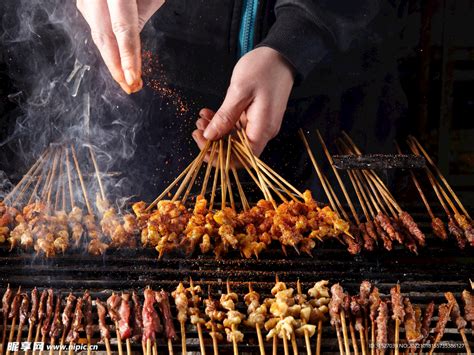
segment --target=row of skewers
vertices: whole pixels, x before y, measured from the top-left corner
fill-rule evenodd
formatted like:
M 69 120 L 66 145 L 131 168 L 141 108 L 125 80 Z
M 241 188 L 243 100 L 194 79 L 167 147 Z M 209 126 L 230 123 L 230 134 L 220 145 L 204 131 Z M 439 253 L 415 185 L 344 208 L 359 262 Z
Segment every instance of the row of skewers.
M 384 296 L 368 281 L 362 281 L 358 295 L 350 295 L 337 283 L 328 288 L 329 282 L 324 280 L 317 282 L 304 293 L 298 280 L 296 290 L 277 279 L 267 298 L 263 298 L 249 283 L 247 293 L 240 299 L 227 281 L 226 293 L 222 293 L 219 298 L 213 298 L 210 288 L 204 298 L 202 288 L 190 279 L 188 288 L 182 283 L 171 293 L 175 307 L 171 307 L 168 293 L 147 288 L 143 291 L 143 306 L 137 292 L 112 293 L 105 301 L 93 300 L 88 291 L 77 297 L 71 293 L 64 298 L 52 289 L 40 291 L 35 288 L 28 294 L 19 288 L 16 292 L 8 286 L 2 298 L 3 331 L 2 340 L 2 354 L 12 353 L 6 343 L 21 342 L 24 327 L 28 329 L 27 342 L 39 342 L 60 345 L 60 354 L 64 344 L 69 344 L 69 354 L 74 345 L 86 341 L 89 354 L 97 329 L 108 354 L 112 353 L 111 332 L 115 331 L 117 352 L 122 355 L 125 348 L 128 355 L 132 353 L 132 344 L 141 345 L 143 354 L 158 354 L 158 342 L 164 341 L 171 355 L 178 339 L 175 323 L 179 324 L 182 354 L 187 352 L 186 331 L 189 325 L 197 330 L 201 354 L 206 354 L 206 348 L 212 347 L 213 354 L 219 354 L 219 344 L 225 341 L 232 344 L 234 355 L 239 353 L 239 343 L 245 342 L 243 330 L 248 329 L 256 331 L 260 355 L 271 345 L 273 355 L 279 352 L 279 342 L 283 344 L 284 354 L 298 354 L 302 345 L 306 354 L 321 353 L 323 324 L 329 319 L 336 332 L 340 354 L 384 354 L 392 349 L 396 355 L 401 351 L 412 354 L 421 349 L 429 349 L 430 355 L 434 352 L 442 339 L 448 322 L 452 321 L 461 336 L 466 353 L 472 354 L 465 330 L 470 326 L 474 337 L 474 295 L 465 289 L 461 295 L 463 308 L 450 291 L 445 293 L 446 303 L 439 305 L 436 318 L 434 302 L 429 303 L 424 309 L 412 303 L 407 295 L 403 295 L 398 284 L 390 289 L 390 295 Z
M 314 201 L 309 191 L 301 192 L 253 154 L 244 131 L 238 130 L 235 134 L 214 142 L 208 142 L 205 148 L 151 204 L 140 201 L 132 205 L 133 213 L 119 213 L 108 201 L 93 149 L 87 146 L 90 163 L 94 168 L 95 184 L 98 188 L 95 204 L 89 199 L 91 182 L 85 179 L 74 146 L 58 146 L 48 149 L 0 205 L 0 243 L 4 240 L 9 242 L 12 249 L 33 250 L 48 257 L 63 253 L 71 248 L 82 248 L 94 255 L 101 255 L 109 248 L 135 248 L 140 246 L 157 249 L 159 257 L 177 251 L 189 255 L 199 251 L 204 254 L 213 252 L 218 259 L 235 249 L 245 258 L 257 257 L 273 243 L 279 245 L 286 254 L 288 248 L 311 255 L 312 250 L 323 241 L 330 239 L 339 240 L 351 254 L 375 250 L 378 245 L 389 251 L 398 243 L 414 253 L 426 244 L 425 236 L 410 214 L 402 208 L 378 174 L 372 170 L 348 170 L 347 175 L 357 198 L 358 204 L 353 201 L 340 173 L 334 166 L 331 155 L 319 132 L 316 132 L 345 201 L 340 199 L 310 148 L 304 133 L 300 133 L 330 205 L 322 207 Z M 417 176 L 410 170 L 410 175 L 432 220 L 433 234 L 443 240 L 453 237 L 461 250 L 474 243 L 474 229 L 471 217 L 444 177 L 418 141 L 411 136 L 407 143 L 413 154 L 422 154 L 429 163 L 425 170 L 429 181 L 447 216 L 448 231 L 441 219 L 435 216 Z M 264 197 L 253 206 L 249 205 L 235 162 L 252 179 Z M 340 154 L 360 155 L 361 151 L 345 132 L 337 144 Z M 190 196 L 199 180 L 201 184 L 200 193 L 193 202 Z M 17 208 L 23 200 L 26 204 L 21 210 Z M 357 204 L 363 212 L 363 217 L 359 216 Z M 241 211 L 236 208 L 240 201 Z

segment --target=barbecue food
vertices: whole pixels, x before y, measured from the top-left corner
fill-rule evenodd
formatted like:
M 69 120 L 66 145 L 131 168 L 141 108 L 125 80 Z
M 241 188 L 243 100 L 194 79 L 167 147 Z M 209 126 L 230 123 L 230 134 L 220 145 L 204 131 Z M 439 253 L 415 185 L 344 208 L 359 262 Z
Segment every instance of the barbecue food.
M 44 289 L 41 295 L 38 307 L 38 324 L 42 324 L 41 323 L 45 317 L 46 313 L 45 312 L 45 304 L 47 300 L 48 294 L 49 293 L 45 290 Z
M 119 309 L 122 301 L 121 297 L 119 296 L 113 292 L 111 296 L 106 300 L 106 303 L 107 307 L 109 316 L 114 323 L 117 323 L 120 319 Z
M 443 304 L 438 307 L 438 319 L 434 332 L 438 341 L 443 337 L 448 320 L 449 322 L 452 306 L 454 305 L 445 304 Z
M 252 290 L 244 296 L 244 300 L 247 306 L 247 318 L 244 322 L 245 325 L 251 328 L 255 328 L 258 325 L 263 328 L 267 314 L 267 308 L 265 304 L 260 304 L 260 294 L 253 290 Z
M 30 304 L 28 296 L 26 293 L 23 293 L 22 295 L 22 299 L 19 311 L 19 320 L 20 328 L 21 330 L 21 326 L 24 325 L 28 317 L 29 304 Z
M 421 332 L 423 336 L 423 339 L 426 339 L 428 337 L 430 330 L 430 326 L 434 312 L 435 308 L 435 304 L 432 300 L 427 306 L 424 313 L 421 326 Z
M 161 323 L 157 313 L 154 307 L 155 299 L 154 291 L 147 287 L 144 292 L 144 302 L 142 310 L 143 326 L 143 341 L 146 342 L 150 341 L 153 345 L 156 339 L 156 334 L 162 331 Z
M 376 320 L 377 314 L 381 301 L 379 291 L 377 287 L 374 287 L 369 297 L 370 311 L 370 317 L 371 321 L 375 322 Z
M 364 243 L 363 246 L 365 250 L 369 251 L 373 251 L 375 248 L 375 241 L 368 233 L 365 223 L 360 223 L 359 226 L 359 230 L 362 237 Z
M 236 293 L 232 292 L 228 292 L 227 294 L 223 294 L 220 299 L 220 303 L 223 308 L 227 310 L 226 317 L 223 321 L 223 325 L 225 329 L 227 336 L 227 341 L 232 342 L 234 341 L 238 343 L 243 341 L 244 334 L 238 330 L 237 331 L 237 326 L 242 322 L 245 317 L 243 314 L 236 310 L 235 306 L 238 301 L 238 297 Z
M 415 239 L 420 246 L 424 246 L 425 244 L 425 236 L 421 230 L 419 228 L 411 216 L 407 212 L 403 211 L 399 213 L 399 218 L 402 223 L 409 232 L 411 236 Z
M 387 335 L 388 313 L 388 308 L 386 302 L 381 301 L 378 308 L 378 315 L 376 319 L 377 328 L 376 329 L 376 336 L 378 351 L 379 354 L 384 354 L 386 350 L 387 340 Z
M 331 288 L 331 300 L 328 306 L 329 310 L 329 314 L 331 319 L 330 321 L 332 326 L 339 326 L 341 321 L 340 318 L 340 313 L 344 300 L 344 295 L 342 287 L 338 284 L 334 284 Z
M 66 341 L 70 343 L 76 343 L 79 339 L 79 332 L 83 330 L 83 321 L 84 315 L 82 311 L 83 301 L 82 297 L 77 299 L 77 300 L 70 331 L 69 332 L 66 338 Z
M 74 302 L 76 301 L 76 297 L 71 293 L 70 292 L 68 296 L 66 299 L 66 304 L 63 310 L 62 317 L 62 321 L 64 328 L 64 332 L 68 332 L 71 324 L 72 323 L 73 315 Z
M 474 335 L 474 297 L 469 291 L 465 290 L 462 292 L 462 296 L 464 305 L 464 317 L 466 321 L 471 322 L 471 328 Z
M 393 314 L 392 317 L 393 320 L 403 321 L 405 314 L 403 298 L 400 292 L 399 285 L 396 286 L 391 288 L 390 292 L 391 296 L 391 305 Z
M 392 241 L 388 235 L 382 228 L 379 222 L 375 219 L 373 221 L 378 237 L 383 241 L 384 248 L 388 251 L 390 251 L 394 248 L 393 247 Z
M 163 318 L 165 331 L 165 335 L 167 339 L 175 340 L 177 336 L 176 333 L 173 322 L 169 300 L 169 297 L 167 292 L 163 290 L 159 292 L 155 292 L 155 298 L 160 310 L 161 314 Z
M 448 236 L 443 221 L 439 218 L 436 217 L 432 219 L 431 224 L 432 230 L 434 234 L 438 237 L 443 240 L 446 240 Z
M 368 310 L 370 293 L 372 288 L 372 286 L 370 282 L 366 280 L 363 280 L 360 286 L 359 297 L 358 302 L 364 311 L 367 316 L 368 314 Z
M 53 338 L 58 338 L 62 330 L 63 325 L 61 321 L 61 313 L 60 315 L 61 307 L 61 295 L 57 295 L 59 296 L 56 296 L 56 304 L 49 335 Z
M 210 335 L 218 341 L 222 341 L 223 337 L 222 332 L 224 332 L 224 327 L 221 322 L 225 319 L 226 315 L 225 309 L 222 308 L 220 303 L 218 300 L 214 300 L 211 296 L 210 291 L 208 298 L 204 300 L 205 306 L 205 313 L 209 319 L 205 324 L 207 329 L 210 330 Z
M 82 298 L 83 300 L 83 310 L 85 321 L 85 328 L 86 336 L 88 339 L 92 338 L 94 331 L 94 326 L 92 310 L 92 300 L 90 295 L 88 291 L 86 290 Z
M 451 292 L 445 292 L 445 297 L 448 302 L 448 304 L 452 307 L 451 314 L 451 320 L 455 323 L 458 330 L 465 329 L 465 328 L 467 324 L 466 320 L 462 317 L 460 308 L 454 296 Z
M 140 302 L 137 295 L 135 291 L 132 293 L 133 307 L 133 322 L 134 320 L 133 329 L 133 334 L 132 338 L 134 341 L 141 342 L 143 325 L 142 310 Z
M 352 316 L 355 322 L 355 330 L 358 331 L 363 331 L 365 330 L 364 326 L 362 310 L 360 303 L 359 305 L 359 300 L 356 296 L 352 296 L 351 298 L 350 307 L 350 313 Z
M 102 302 L 98 299 L 95 301 L 98 314 L 98 318 L 99 328 L 102 340 L 105 341 L 109 339 L 110 339 L 110 332 L 107 326 L 105 318 L 107 313 L 106 308 Z
M 9 311 L 10 307 L 10 303 L 13 293 L 12 288 L 11 290 L 10 285 L 8 285 L 6 290 L 2 298 L 2 308 L 3 318 L 4 320 L 8 318 Z
M 405 298 L 403 301 L 405 308 L 404 312 L 405 316 L 404 324 L 405 328 L 406 338 L 409 344 L 413 344 L 417 343 L 423 339 L 423 334 L 422 336 L 421 330 L 419 326 L 419 319 L 416 314 L 415 310 L 410 301 L 409 298 Z
M 392 241 L 396 241 L 400 243 L 401 244 L 403 244 L 403 239 L 401 235 L 392 224 L 390 218 L 382 212 L 381 211 L 376 215 L 376 219 L 381 228 L 384 230 Z
M 132 330 L 130 322 L 131 320 L 130 295 L 126 293 L 122 293 L 122 295 L 120 298 L 120 305 L 118 311 L 119 317 L 118 326 L 121 339 L 129 339 L 132 335 Z
M 188 313 L 188 300 L 186 294 L 186 290 L 183 284 L 181 282 L 176 289 L 176 290 L 172 292 L 172 297 L 174 298 L 177 311 L 178 311 L 177 318 L 180 323 L 182 323 L 186 322 Z
M 13 297 L 12 304 L 11 302 L 10 310 L 8 314 L 8 319 L 12 319 L 18 316 L 21 303 L 22 299 L 21 288 L 18 288 L 17 292 Z
M 461 215 L 455 212 L 454 217 L 454 218 L 459 226 L 460 227 L 461 227 L 464 232 L 465 237 L 469 243 L 473 246 L 474 246 L 474 227 L 472 224 L 465 215 Z
M 39 303 L 38 305 L 39 300 L 38 295 L 38 291 L 36 287 L 31 291 L 31 310 L 29 314 L 29 324 L 33 326 L 36 322 L 38 315 L 38 309 Z
M 466 246 L 467 241 L 464 235 L 464 233 L 462 229 L 457 225 L 455 220 L 450 216 L 449 215 L 448 227 L 449 233 L 455 238 L 458 245 L 459 249 L 463 250 Z
M 42 335 L 45 337 L 49 332 L 51 324 L 54 308 L 54 293 L 53 289 L 48 289 L 48 296 L 46 304 L 46 312 L 45 316 L 41 330 Z

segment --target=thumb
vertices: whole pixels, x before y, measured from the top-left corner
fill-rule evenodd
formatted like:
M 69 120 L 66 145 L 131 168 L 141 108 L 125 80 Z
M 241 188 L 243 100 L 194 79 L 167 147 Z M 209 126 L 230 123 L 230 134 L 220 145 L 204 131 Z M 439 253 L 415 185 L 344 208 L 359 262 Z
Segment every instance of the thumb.
M 232 130 L 239 119 L 242 113 L 247 107 L 251 100 L 250 95 L 248 95 L 242 90 L 230 86 L 228 90 L 225 98 L 221 106 L 215 114 L 204 132 L 204 137 L 209 140 L 216 140 L 221 138 Z

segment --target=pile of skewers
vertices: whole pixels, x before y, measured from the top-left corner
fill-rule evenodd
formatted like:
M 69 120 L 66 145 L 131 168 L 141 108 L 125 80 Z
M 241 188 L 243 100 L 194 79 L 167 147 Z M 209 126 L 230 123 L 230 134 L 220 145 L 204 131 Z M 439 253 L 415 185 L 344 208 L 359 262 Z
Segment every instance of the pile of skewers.
M 373 286 L 367 281 L 363 281 L 360 286 L 360 293 L 356 296 L 351 296 L 337 283 L 330 288 L 332 296 L 329 311 L 331 319 L 331 324 L 336 330 L 340 354 L 350 354 L 351 350 L 356 354 L 384 354 L 392 351 L 398 355 L 400 351 L 411 354 L 423 350 L 429 350 L 429 354 L 433 353 L 442 339 L 446 329 L 447 323 L 451 320 L 455 325 L 462 339 L 466 353 L 471 354 L 470 346 L 465 333 L 467 322 L 471 322 L 471 327 L 474 317 L 473 296 L 468 290 L 462 291 L 462 299 L 464 303 L 464 316 L 454 295 L 450 292 L 445 293 L 446 303 L 439 305 L 437 319 L 434 330 L 430 327 L 434 320 L 435 306 L 434 302 L 429 303 L 423 312 L 419 306 L 412 304 L 408 296 L 402 296 L 399 284 L 391 288 L 390 295 L 385 298 L 381 296 L 377 287 Z M 400 339 L 400 330 L 403 326 L 405 339 Z M 359 332 L 359 342 L 357 339 L 356 332 Z
M 331 207 L 339 216 L 350 223 L 349 230 L 354 239 L 352 240 L 343 235 L 350 254 L 357 254 L 362 250 L 373 251 L 379 243 L 388 251 L 392 250 L 396 243 L 404 246 L 417 255 L 419 247 L 426 246 L 426 237 L 409 213 L 402 208 L 381 178 L 374 170 L 350 170 L 346 171 L 364 216 L 365 222 L 361 219 L 344 183 L 340 173 L 335 167 L 332 157 L 321 135 L 317 132 L 318 138 L 349 208 L 351 214 L 347 212 L 313 154 L 304 133 L 299 131 Z M 455 239 L 459 248 L 464 249 L 467 243 L 474 247 L 474 224 L 467 211 L 440 171 L 418 141 L 411 136 L 407 142 L 414 154 L 419 155 L 420 150 L 430 165 L 425 169 L 431 184 L 448 217 L 448 231 Z M 449 237 L 442 220 L 436 217 L 433 212 L 414 172 L 410 171 L 411 177 L 427 209 L 432 221 L 431 225 L 434 235 L 444 241 Z M 343 132 L 343 136 L 336 142 L 340 153 L 347 155 L 361 155 L 362 153 L 349 136 Z M 446 201 L 452 210 L 452 214 L 446 205 Z M 435 173 L 444 186 L 435 177 Z M 400 149 L 397 144 L 397 149 L 400 154 Z
M 426 243 L 426 237 L 409 213 L 402 208 L 381 178 L 374 170 L 346 170 L 347 176 L 359 203 L 354 202 L 319 132 L 317 135 L 345 201 L 340 199 L 310 148 L 305 135 L 300 132 L 329 204 L 323 207 L 314 200 L 309 191 L 301 192 L 253 154 L 244 131 L 238 129 L 233 135 L 214 142 L 208 142 L 203 150 L 151 204 L 140 201 L 132 205 L 133 213 L 120 213 L 108 202 L 101 174 L 92 147 L 86 145 L 80 152 L 88 159 L 78 159 L 74 145 L 56 145 L 47 149 L 24 177 L 0 204 L 0 243 L 8 242 L 11 249 L 34 250 L 39 254 L 51 257 L 71 249 L 83 249 L 94 255 L 101 255 L 109 248 L 155 248 L 160 258 L 171 253 L 190 255 L 196 252 L 215 255 L 219 259 L 235 250 L 246 258 L 257 257 L 272 244 L 281 248 L 286 255 L 288 248 L 311 255 L 313 249 L 328 239 L 339 240 L 351 254 L 374 251 L 379 246 L 389 251 L 399 244 L 416 254 Z M 419 142 L 410 136 L 408 146 L 414 154 L 421 154 L 427 159 L 426 175 L 448 218 L 448 230 L 440 218 L 435 216 L 422 189 L 419 178 L 410 170 L 410 175 L 431 217 L 433 234 L 445 241 L 451 234 L 461 249 L 474 244 L 474 231 L 473 222 L 466 209 Z M 246 174 L 264 196 L 254 206 L 250 205 L 239 174 Z M 347 155 L 360 155 L 361 151 L 346 133 L 337 142 L 339 153 Z M 190 196 L 197 187 L 201 191 L 194 200 Z M 83 165 L 94 173 L 82 174 Z M 89 198 L 95 194 L 95 204 Z
M 28 330 L 27 343 L 40 341 L 44 344 L 59 345 L 69 344 L 68 349 L 74 349 L 74 345 L 86 342 L 90 353 L 91 344 L 97 344 L 95 333 L 99 330 L 100 340 L 109 355 L 114 345 L 122 355 L 124 346 L 128 355 L 132 353 L 132 344 L 138 344 L 144 354 L 157 354 L 159 345 L 166 344 L 170 355 L 175 350 L 178 336 L 174 325 L 175 319 L 180 326 L 181 349 L 184 354 L 187 350 L 186 332 L 189 326 L 197 330 L 201 353 L 206 354 L 206 348 L 211 347 L 214 354 L 219 354 L 219 345 L 223 342 L 231 343 L 234 355 L 239 353 L 239 343 L 245 342 L 244 332 L 251 330 L 256 332 L 260 354 L 265 354 L 266 349 L 271 347 L 274 354 L 278 352 L 282 342 L 284 354 L 298 354 L 302 345 L 306 354 L 321 353 L 323 323 L 328 319 L 336 332 L 340 354 L 383 354 L 392 349 L 396 355 L 401 351 L 412 354 L 421 349 L 434 353 L 441 341 L 450 320 L 457 329 L 464 344 L 466 353 L 471 354 L 465 328 L 471 327 L 474 336 L 474 295 L 465 289 L 461 295 L 463 308 L 450 291 L 445 293 L 446 303 L 439 305 L 437 315 L 434 302 L 429 303 L 424 309 L 412 303 L 407 295 L 403 295 L 398 284 L 390 289 L 390 295 L 381 295 L 377 287 L 366 281 L 361 282 L 359 294 L 350 296 L 339 284 L 329 285 L 328 281 L 318 281 L 304 293 L 298 280 L 295 290 L 276 278 L 275 284 L 265 299 L 248 284 L 248 292 L 241 297 L 231 290 L 230 282 L 226 284 L 226 292 L 214 299 L 210 287 L 205 298 L 202 288 L 190 279 L 188 288 L 182 283 L 171 293 L 175 307 L 171 306 L 168 293 L 147 288 L 143 291 L 143 306 L 137 292 L 112 293 L 105 301 L 93 300 L 89 292 L 85 291 L 80 297 L 70 294 L 64 298 L 52 289 L 38 291 L 35 287 L 29 295 L 19 288 L 16 292 L 8 287 L 2 298 L 3 331 L 2 338 L 3 353 L 10 354 L 6 343 L 20 343 L 24 328 Z M 113 331 L 116 335 L 115 342 L 111 341 Z
M 85 179 L 75 148 L 72 144 L 67 146 L 63 145 L 53 145 L 45 151 L 22 179 L 0 204 L 0 242 L 7 241 L 12 249 L 18 248 L 25 251 L 34 251 L 47 257 L 62 254 L 71 249 L 86 249 L 91 255 L 101 255 L 109 247 L 135 247 L 139 231 L 136 226 L 136 220 L 132 214 L 119 215 L 115 209 L 111 207 L 105 195 L 105 191 L 92 146 L 85 147 L 83 154 L 89 155 L 89 163 L 94 167 L 99 189 L 94 206 L 89 198 L 95 178 Z

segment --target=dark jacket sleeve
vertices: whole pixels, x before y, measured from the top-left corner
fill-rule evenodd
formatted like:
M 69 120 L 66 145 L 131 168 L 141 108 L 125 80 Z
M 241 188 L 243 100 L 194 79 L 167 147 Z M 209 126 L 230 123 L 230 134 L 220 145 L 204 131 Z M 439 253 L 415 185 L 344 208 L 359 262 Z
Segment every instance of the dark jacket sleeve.
M 275 6 L 276 20 L 266 37 L 261 41 L 257 47 L 264 46 L 270 47 L 282 54 L 295 69 L 297 83 L 301 82 L 322 59 L 332 50 L 344 51 L 350 47 L 352 41 L 367 25 L 373 19 L 379 8 L 379 0 L 277 0 Z

